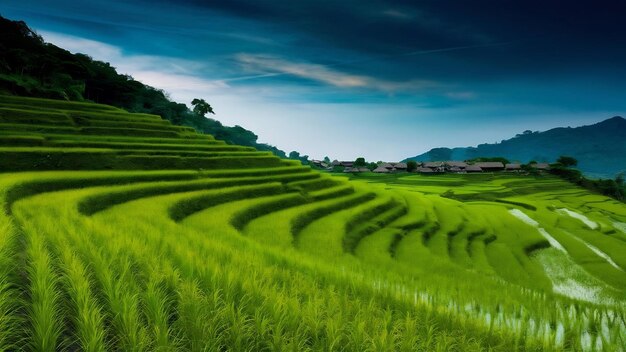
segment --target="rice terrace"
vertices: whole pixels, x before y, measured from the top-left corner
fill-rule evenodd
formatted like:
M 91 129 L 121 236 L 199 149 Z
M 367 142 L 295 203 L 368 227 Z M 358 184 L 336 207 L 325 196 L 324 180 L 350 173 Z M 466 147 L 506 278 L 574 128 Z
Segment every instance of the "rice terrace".
M 364 1 L 323 4 L 303 0 L 290 5 L 263 1 L 135 3 L 120 1 L 51 5 L 37 11 L 31 2 L 7 4 L 0 0 L 0 10 L 33 23 L 0 19 L 0 351 L 626 351 L 626 120 L 618 116 L 591 125 L 600 116 L 623 114 L 622 71 L 624 27 L 615 28 L 623 4 L 600 6 L 490 3 L 477 11 L 477 5 Z M 314 155 L 332 155 L 349 161 L 316 160 L 298 152 L 287 153 L 264 140 L 295 146 Z M 467 145 L 508 135 L 521 126 L 537 127 L 498 142 L 449 149 L 440 145 Z M 398 157 L 429 151 L 396 163 L 364 161 L 392 152 Z M 245 115 L 259 137 L 234 118 Z M 64 43 L 71 52 L 44 41 L 44 37 Z M 573 19 L 553 26 L 557 14 Z M 569 49 L 594 54 L 580 58 Z M 226 123 L 207 117 L 218 112 Z M 546 30 L 559 44 L 544 40 Z M 191 108 L 172 99 L 191 101 Z
M 514 176 L 461 175 L 457 176 L 356 176 L 357 181 L 325 175 L 293 162 L 235 146 L 163 122 L 156 116 L 130 114 L 110 106 L 2 96 L 2 169 L 11 170 L 0 177 L 5 212 L 2 216 L 1 343 L 7 350 L 26 340 L 29 349 L 132 350 L 188 349 L 279 350 L 389 349 L 414 350 L 581 350 L 619 350 L 626 336 L 624 296 L 626 288 L 626 207 L 616 201 L 570 185 L 554 177 L 521 178 Z M 191 170 L 190 164 L 204 166 L 202 170 Z

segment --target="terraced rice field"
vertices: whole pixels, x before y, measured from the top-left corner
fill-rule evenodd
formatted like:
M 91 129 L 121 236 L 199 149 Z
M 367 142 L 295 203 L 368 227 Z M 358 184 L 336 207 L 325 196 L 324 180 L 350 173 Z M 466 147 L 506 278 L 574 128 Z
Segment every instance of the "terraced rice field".
M 626 290 L 626 206 L 551 178 L 497 177 L 486 175 L 432 177 L 360 175 L 356 181 L 315 172 L 307 167 L 247 148 L 228 145 L 185 128 L 172 126 L 155 116 L 131 114 L 106 106 L 0 96 L 0 195 L 5 209 L 0 214 L 0 350 L 86 350 L 331 351 L 537 351 L 587 350 L 624 351 L 626 336 L 624 295 Z

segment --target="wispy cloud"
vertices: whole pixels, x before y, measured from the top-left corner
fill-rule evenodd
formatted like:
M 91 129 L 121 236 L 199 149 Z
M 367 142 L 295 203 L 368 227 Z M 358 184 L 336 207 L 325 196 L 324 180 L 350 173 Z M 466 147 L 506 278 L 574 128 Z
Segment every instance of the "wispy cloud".
M 46 31 L 39 31 L 46 41 L 54 44 L 75 53 L 85 53 L 97 60 L 108 62 L 117 69 L 119 73 L 128 74 L 137 80 L 143 83 L 166 91 L 176 100 L 188 103 L 194 97 L 203 96 L 229 87 L 225 81 L 207 79 L 196 74 L 203 69 L 203 64 L 193 61 L 163 56 L 141 55 L 126 54 L 121 48 L 102 42 L 64 34 Z
M 436 82 L 425 80 L 393 81 L 381 79 L 369 76 L 346 73 L 333 68 L 329 65 L 323 65 L 312 63 L 292 61 L 274 56 L 247 54 L 237 54 L 236 59 L 246 71 L 254 74 L 225 80 L 226 82 L 289 75 L 322 83 L 341 88 L 367 88 L 391 92 L 402 90 L 412 91 L 436 87 L 440 85 Z

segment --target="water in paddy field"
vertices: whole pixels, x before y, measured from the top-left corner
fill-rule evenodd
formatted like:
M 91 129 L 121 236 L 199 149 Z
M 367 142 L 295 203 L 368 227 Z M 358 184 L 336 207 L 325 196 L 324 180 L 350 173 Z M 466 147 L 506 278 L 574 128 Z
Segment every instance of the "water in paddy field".
M 561 209 L 557 209 L 557 211 L 563 214 L 569 215 L 571 217 L 577 219 L 581 221 L 587 226 L 591 229 L 594 230 L 598 228 L 598 224 L 590 219 L 584 215 L 575 212 L 565 208 L 559 208 Z
M 553 292 L 564 296 L 583 301 L 600 304 L 614 304 L 615 300 L 605 292 L 610 289 L 602 282 L 589 274 L 582 268 L 571 260 L 571 258 L 566 254 L 553 248 L 549 248 L 538 252 L 534 257 L 542 266 L 553 284 Z
M 613 222 L 613 226 L 618 230 L 626 234 L 626 223 L 620 222 Z
M 539 228 L 539 223 L 534 220 L 524 213 L 518 209 L 512 209 L 508 212 L 522 221 L 538 229 L 539 233 L 545 238 L 547 239 L 551 246 L 565 253 L 567 253 L 566 249 L 553 237 L 543 228 Z

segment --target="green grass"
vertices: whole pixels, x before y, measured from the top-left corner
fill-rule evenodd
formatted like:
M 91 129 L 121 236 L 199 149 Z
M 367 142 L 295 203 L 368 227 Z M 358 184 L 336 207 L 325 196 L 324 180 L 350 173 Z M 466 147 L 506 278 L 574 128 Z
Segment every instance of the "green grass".
M 242 351 L 575 351 L 586 350 L 623 351 L 626 339 L 626 280 L 624 256 L 626 237 L 618 224 L 626 222 L 625 206 L 551 177 L 526 177 L 515 175 L 381 175 L 369 174 L 330 176 L 247 147 L 233 146 L 173 125 L 153 115 L 133 114 L 102 105 L 0 96 L 0 251 L 0 350 L 173 351 L 177 350 Z M 596 230 L 557 210 L 565 207 L 599 224 Z M 532 220 L 528 224 L 509 213 L 514 208 Z M 552 246 L 540 230 L 550 235 L 564 250 Z M 50 122 L 56 119 L 68 122 L 64 128 Z

